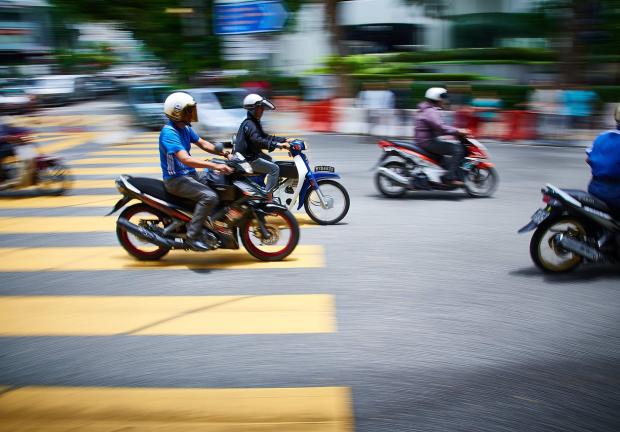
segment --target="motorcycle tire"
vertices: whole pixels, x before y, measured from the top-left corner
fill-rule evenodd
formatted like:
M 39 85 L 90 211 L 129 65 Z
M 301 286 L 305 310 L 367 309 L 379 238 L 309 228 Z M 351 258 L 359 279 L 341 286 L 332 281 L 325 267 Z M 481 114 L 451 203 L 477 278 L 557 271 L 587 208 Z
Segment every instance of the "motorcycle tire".
M 401 198 L 406 194 L 407 190 L 406 186 L 397 185 L 394 181 L 390 179 L 380 172 L 377 172 L 375 176 L 375 184 L 378 190 L 385 196 L 389 198 Z M 400 172 L 404 171 L 406 168 L 404 163 L 397 161 L 391 161 L 381 166 L 391 170 L 396 170 Z M 394 190 L 388 190 L 383 182 L 389 182 Z
M 547 234 L 551 233 L 554 234 L 558 232 L 557 229 L 552 231 L 552 228 L 561 225 L 573 225 L 576 229 L 578 238 L 585 238 L 587 234 L 584 223 L 574 218 L 567 216 L 563 216 L 558 218 L 547 219 L 540 224 L 534 233 L 530 242 L 530 255 L 535 265 L 541 270 L 546 273 L 553 273 L 557 274 L 570 272 L 577 268 L 583 261 L 582 257 L 573 253 L 561 250 L 559 246 L 554 246 L 551 237 L 547 238 Z M 543 252 L 543 248 L 547 248 L 552 252 L 554 256 L 561 259 L 567 257 L 563 262 L 554 263 L 544 256 Z
M 160 259 L 168 253 L 171 249 L 160 245 L 155 245 L 142 240 L 129 232 L 118 224 L 116 230 L 117 237 L 121 245 L 129 254 L 142 261 L 155 261 Z M 150 214 L 155 217 L 163 224 L 167 216 L 162 212 L 142 203 L 129 206 L 119 215 L 119 219 L 124 218 L 129 221 L 136 215 L 140 213 Z
M 273 244 L 268 243 L 274 239 L 263 240 L 256 219 L 249 219 L 242 224 L 240 228 L 240 233 L 241 241 L 245 249 L 254 257 L 262 261 L 280 261 L 284 259 L 292 253 L 299 242 L 300 232 L 298 222 L 291 212 L 285 209 L 278 209 L 271 212 L 271 217 L 281 221 L 281 225 L 274 227 L 272 221 L 267 221 L 267 229 L 274 235 L 278 235 L 276 242 L 279 238 L 282 225 L 290 231 L 290 235 L 285 245 L 279 248 Z M 261 244 L 254 244 L 256 240 Z
M 342 199 L 344 200 L 344 206 L 341 212 L 329 219 L 321 218 L 321 215 L 316 213 L 314 209 L 317 205 L 313 202 L 318 202 L 318 207 L 320 207 L 319 199 L 316 193 L 313 193 L 313 189 L 309 190 L 305 198 L 304 207 L 306 212 L 313 221 L 321 225 L 329 225 L 338 223 L 347 215 L 350 205 L 350 198 L 346 189 L 337 181 L 326 179 L 318 180 L 319 187 L 327 186 L 336 188 L 342 195 Z

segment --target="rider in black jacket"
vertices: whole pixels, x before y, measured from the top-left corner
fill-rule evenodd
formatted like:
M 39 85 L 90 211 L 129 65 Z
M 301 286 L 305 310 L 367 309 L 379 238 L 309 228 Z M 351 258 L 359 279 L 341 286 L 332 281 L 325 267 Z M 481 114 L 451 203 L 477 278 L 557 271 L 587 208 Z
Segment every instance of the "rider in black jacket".
M 288 143 L 294 139 L 265 134 L 260 121 L 265 109 L 275 110 L 275 106 L 268 100 L 256 94 L 250 94 L 244 98 L 243 105 L 248 112 L 247 117 L 241 124 L 238 131 L 234 145 L 234 151 L 242 154 L 250 164 L 254 172 L 267 174 L 266 185 L 266 189 L 270 194 L 276 188 L 279 175 L 279 166 L 273 162 L 271 157 L 262 151 L 263 150 L 270 152 L 278 148 L 290 148 Z

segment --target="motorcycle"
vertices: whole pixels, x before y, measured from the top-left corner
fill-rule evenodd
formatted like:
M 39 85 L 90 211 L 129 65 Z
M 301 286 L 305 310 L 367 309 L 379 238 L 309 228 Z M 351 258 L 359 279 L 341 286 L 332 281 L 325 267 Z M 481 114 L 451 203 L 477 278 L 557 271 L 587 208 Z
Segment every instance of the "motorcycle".
M 523 233 L 535 230 L 530 243 L 530 255 L 536 266 L 547 273 L 562 273 L 571 271 L 584 262 L 597 263 L 620 263 L 620 215 L 612 214 L 606 203 L 584 191 L 568 189 L 563 190 L 552 185 L 548 184 L 541 190 L 545 207 L 537 210 L 533 215 L 530 222 L 517 232 Z
M 239 249 L 239 237 L 245 249 L 254 257 L 263 261 L 280 261 L 292 253 L 299 241 L 300 231 L 296 219 L 286 207 L 267 200 L 264 190 L 247 177 L 253 174 L 250 166 L 241 155 L 235 154 L 233 160 L 214 160 L 214 162 L 224 163 L 233 168 L 234 172 L 228 176 L 219 176 L 226 180 L 210 184 L 220 198 L 220 206 L 211 217 L 213 227 L 205 228 L 204 241 L 213 249 Z M 158 260 L 174 249 L 190 250 L 186 242 L 186 230 L 196 202 L 167 193 L 161 180 L 121 175 L 116 181 L 117 190 L 123 195 L 108 216 L 124 207 L 129 201 L 136 199 L 141 202 L 124 209 L 118 217 L 116 231 L 119 242 L 128 253 L 140 260 Z
M 307 144 L 300 140 L 295 140 L 290 143 L 290 153 L 294 161 L 275 161 L 280 169 L 280 176 L 278 184 L 273 194 L 274 198 L 291 210 L 295 208 L 299 210 L 303 205 L 306 212 L 312 220 L 321 225 L 335 224 L 341 221 L 349 211 L 350 199 L 347 191 L 344 186 L 334 179 L 342 178 L 335 171 L 334 167 L 325 165 L 317 166 L 312 171 L 307 157 L 304 153 Z
M 39 194 L 54 195 L 62 195 L 71 188 L 71 176 L 68 168 L 60 158 L 39 153 L 36 142 L 30 137 L 30 132 L 23 129 L 11 128 L 9 134 L 4 137 L 3 150 L 7 155 L 2 161 L 0 168 L 0 191 L 15 190 L 36 187 Z
M 388 198 L 400 198 L 409 190 L 415 191 L 424 190 L 454 190 L 463 187 L 468 194 L 473 197 L 489 197 L 495 192 L 499 180 L 498 175 L 493 163 L 489 161 L 489 154 L 487 149 L 484 145 L 473 138 L 463 136 L 458 140 L 465 150 L 465 155 L 459 167 L 464 177 L 464 186 L 454 186 L 443 181 L 442 176 L 447 172 L 441 165 L 442 156 L 431 153 L 410 142 L 382 140 L 377 143 L 384 153 L 376 165 L 375 183 L 379 191 Z

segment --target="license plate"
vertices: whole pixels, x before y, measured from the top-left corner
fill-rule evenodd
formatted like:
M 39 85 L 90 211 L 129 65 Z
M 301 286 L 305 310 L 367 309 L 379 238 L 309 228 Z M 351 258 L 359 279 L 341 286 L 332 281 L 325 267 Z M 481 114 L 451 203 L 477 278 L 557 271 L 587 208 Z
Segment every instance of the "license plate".
M 531 219 L 534 223 L 539 224 L 543 221 L 549 216 L 549 212 L 548 212 L 544 209 L 539 209 L 532 215 Z
M 315 172 L 321 172 L 319 171 L 329 172 L 333 173 L 335 171 L 334 167 L 330 166 L 315 166 Z

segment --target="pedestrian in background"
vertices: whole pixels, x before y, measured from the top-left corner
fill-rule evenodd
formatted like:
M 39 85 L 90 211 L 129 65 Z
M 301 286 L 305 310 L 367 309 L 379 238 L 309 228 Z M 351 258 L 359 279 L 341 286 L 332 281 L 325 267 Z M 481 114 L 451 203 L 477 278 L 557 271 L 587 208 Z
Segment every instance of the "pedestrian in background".
M 384 83 L 365 83 L 362 90 L 358 95 L 358 106 L 366 110 L 367 134 L 371 135 L 375 135 L 386 131 L 388 111 L 394 108 L 394 94 L 385 87 Z

